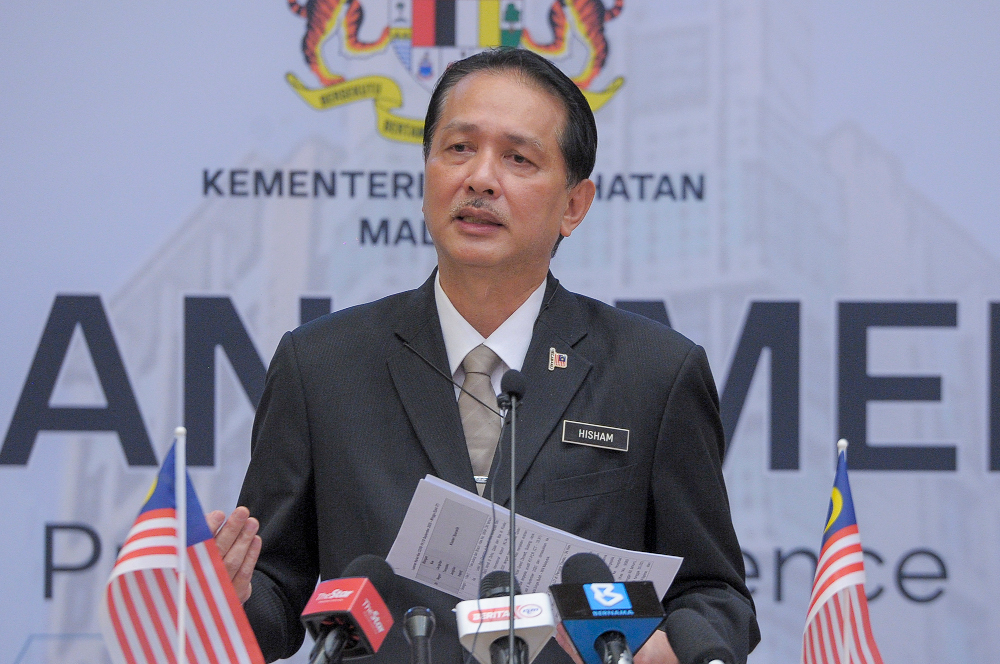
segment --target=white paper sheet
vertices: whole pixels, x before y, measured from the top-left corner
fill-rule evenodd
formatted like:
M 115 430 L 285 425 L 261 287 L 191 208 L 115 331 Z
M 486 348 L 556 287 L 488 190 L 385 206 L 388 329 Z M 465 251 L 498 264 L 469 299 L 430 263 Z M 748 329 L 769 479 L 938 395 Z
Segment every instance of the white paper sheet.
M 477 598 L 480 577 L 497 569 L 509 570 L 508 552 L 509 511 L 481 497 L 435 477 L 429 475 L 419 483 L 387 559 L 397 574 L 451 594 L 462 600 Z M 559 582 L 562 565 L 569 556 L 579 552 L 592 552 L 605 559 L 617 582 L 652 580 L 660 597 L 664 596 L 682 562 L 680 557 L 625 550 L 596 543 L 518 515 L 516 521 L 516 576 L 522 593 L 547 592 L 548 586 Z

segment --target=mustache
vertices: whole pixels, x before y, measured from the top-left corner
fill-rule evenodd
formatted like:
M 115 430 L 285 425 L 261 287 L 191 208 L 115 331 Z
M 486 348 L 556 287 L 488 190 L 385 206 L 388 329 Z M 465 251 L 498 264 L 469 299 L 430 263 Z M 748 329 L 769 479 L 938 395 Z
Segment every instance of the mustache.
M 454 206 L 450 211 L 452 217 L 458 216 L 462 210 L 468 208 L 481 209 L 489 213 L 503 223 L 507 223 L 507 217 L 502 211 L 498 209 L 487 199 L 480 197 L 475 197 L 462 202 Z

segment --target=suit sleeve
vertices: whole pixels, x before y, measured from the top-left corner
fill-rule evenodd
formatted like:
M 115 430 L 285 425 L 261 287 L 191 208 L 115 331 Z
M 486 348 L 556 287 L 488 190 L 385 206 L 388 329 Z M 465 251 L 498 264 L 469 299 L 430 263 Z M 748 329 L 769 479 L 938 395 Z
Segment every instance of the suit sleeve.
M 653 510 L 655 521 L 655 550 L 683 555 L 684 561 L 663 602 L 667 614 L 684 606 L 704 615 L 732 649 L 738 661 L 743 663 L 760 638 L 753 602 L 746 585 L 743 558 L 733 526 L 722 470 L 725 442 L 719 411 L 719 399 L 704 350 L 694 344 L 688 352 L 670 390 L 662 420 L 654 459 Z
M 308 416 L 293 335 L 286 333 L 279 344 L 268 370 L 264 390 L 253 425 L 251 459 L 239 499 L 261 523 L 259 534 L 264 544 L 252 578 L 252 593 L 244 607 L 265 658 L 268 662 L 293 655 L 301 645 L 305 633 L 299 617 L 318 579 L 317 532 Z

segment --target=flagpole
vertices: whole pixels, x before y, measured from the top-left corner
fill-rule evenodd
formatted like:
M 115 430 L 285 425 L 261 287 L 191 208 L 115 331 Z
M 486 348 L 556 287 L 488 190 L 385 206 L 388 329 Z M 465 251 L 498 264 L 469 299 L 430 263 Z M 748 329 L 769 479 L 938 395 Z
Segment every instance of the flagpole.
M 846 438 L 842 438 L 838 440 L 837 444 L 838 454 L 838 458 L 840 453 L 846 453 L 849 444 Z
M 186 608 L 187 510 L 186 441 L 186 429 L 178 426 L 175 430 L 175 491 L 178 551 L 177 566 L 178 589 L 177 616 L 177 653 L 176 660 L 177 664 L 185 664 L 186 660 L 185 646 Z

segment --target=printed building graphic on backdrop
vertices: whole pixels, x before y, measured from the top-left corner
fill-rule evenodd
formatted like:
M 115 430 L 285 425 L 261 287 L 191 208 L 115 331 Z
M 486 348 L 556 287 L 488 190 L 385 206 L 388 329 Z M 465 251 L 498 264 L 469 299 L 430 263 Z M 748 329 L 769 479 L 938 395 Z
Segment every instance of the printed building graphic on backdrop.
M 912 335 L 878 350 L 895 364 L 871 373 L 944 374 L 943 402 L 872 417 L 872 440 L 948 441 L 959 448 L 958 471 L 947 473 L 858 473 L 853 496 L 865 505 L 867 545 L 893 561 L 871 566 L 868 577 L 886 590 L 872 605 L 872 620 L 887 661 L 987 661 L 999 647 L 993 598 L 1000 592 L 1000 580 L 990 565 L 1000 547 L 993 504 L 983 462 L 986 300 L 999 298 L 1000 266 L 907 182 L 897 161 L 855 125 L 820 138 L 809 135 L 810 72 L 789 64 L 809 62 L 808 22 L 800 15 L 784 22 L 760 8 L 743 12 L 694 11 L 677 18 L 653 2 L 630 1 L 626 35 L 606 68 L 657 84 L 624 87 L 598 118 L 603 150 L 598 168 L 635 175 L 677 168 L 707 173 L 704 200 L 670 204 L 620 196 L 595 202 L 586 222 L 560 247 L 552 271 L 570 288 L 601 299 L 663 300 L 677 329 L 706 347 L 721 392 L 750 300 L 800 302 L 801 379 L 798 471 L 773 472 L 767 448 L 773 427 L 767 400 L 767 360 L 762 360 L 730 446 L 725 473 L 736 526 L 744 549 L 762 564 L 752 582 L 764 639 L 750 663 L 797 661 L 812 577 L 804 561 L 798 586 L 790 563 L 779 602 L 769 562 L 778 548 L 814 547 L 817 515 L 828 498 L 836 427 L 836 302 L 843 300 L 957 300 L 960 328 L 929 332 L 946 336 L 951 355 L 935 365 L 935 350 Z M 336 196 L 209 198 L 106 305 L 158 459 L 183 413 L 185 297 L 229 297 L 263 365 L 283 332 L 298 325 L 302 296 L 331 297 L 334 310 L 417 286 L 430 274 L 436 259 L 429 243 L 361 244 L 359 219 L 395 214 L 419 224 L 419 202 L 353 197 L 342 184 Z M 106 538 L 106 551 L 125 535 L 154 471 L 123 468 L 119 448 L 99 433 L 69 447 L 60 519 L 93 524 Z M 253 403 L 221 347 L 215 354 L 215 466 L 191 472 L 207 509 L 233 507 L 248 459 Z M 380 140 L 360 157 L 332 138 L 310 138 L 284 159 L 249 158 L 239 167 L 249 172 L 393 171 L 394 144 Z M 389 25 L 382 48 L 443 49 L 457 46 L 414 46 L 414 25 L 426 20 L 422 40 L 483 39 L 482 2 L 463 8 L 458 1 L 448 22 L 417 13 L 418 2 L 393 2 L 389 14 L 410 32 Z M 936 601 L 917 605 L 900 599 L 890 565 L 907 549 L 924 546 L 947 551 L 947 591 Z M 57 575 L 49 630 L 68 634 L 87 630 L 79 619 L 98 602 L 111 555 L 91 585 L 70 574 Z M 360 51 L 361 2 L 347 1 L 317 20 L 313 54 L 328 37 Z M 64 368 L 67 393 L 86 395 L 94 383 L 85 353 L 77 353 Z M 91 661 L 92 642 L 51 643 L 45 661 Z M 310 64 L 324 88 L 389 85 L 383 81 L 336 81 L 320 57 Z M 317 17 L 321 3 L 309 3 L 302 12 Z M 395 54 L 411 73 L 420 65 Z M 517 23 L 500 21 L 500 38 Z M 569 16 L 583 2 L 564 3 Z
M 321 111 L 369 98 L 374 101 L 378 132 L 387 139 L 420 144 L 423 132 L 422 118 L 404 116 L 397 110 L 405 103 L 399 82 L 391 77 L 399 70 L 395 67 L 352 79 L 334 72 L 326 54 L 328 46 L 339 38 L 340 53 L 348 59 L 365 58 L 391 47 L 405 71 L 429 93 L 449 63 L 489 48 L 518 47 L 534 51 L 562 65 L 580 51 L 578 71 L 566 71 L 579 86 L 595 111 L 605 104 L 625 82 L 619 75 L 600 91 L 591 88 L 607 62 L 609 45 L 604 26 L 621 14 L 625 0 L 616 0 L 609 9 L 599 0 L 557 0 L 532 3 L 547 10 L 547 36 L 535 35 L 525 26 L 525 12 L 532 0 L 386 0 L 388 22 L 373 41 L 365 41 L 361 31 L 368 29 L 365 7 L 371 8 L 374 0 L 309 0 L 304 4 L 290 0 L 291 11 L 307 21 L 301 48 L 306 62 L 322 87 L 310 88 L 291 72 L 285 78 L 306 103 Z

